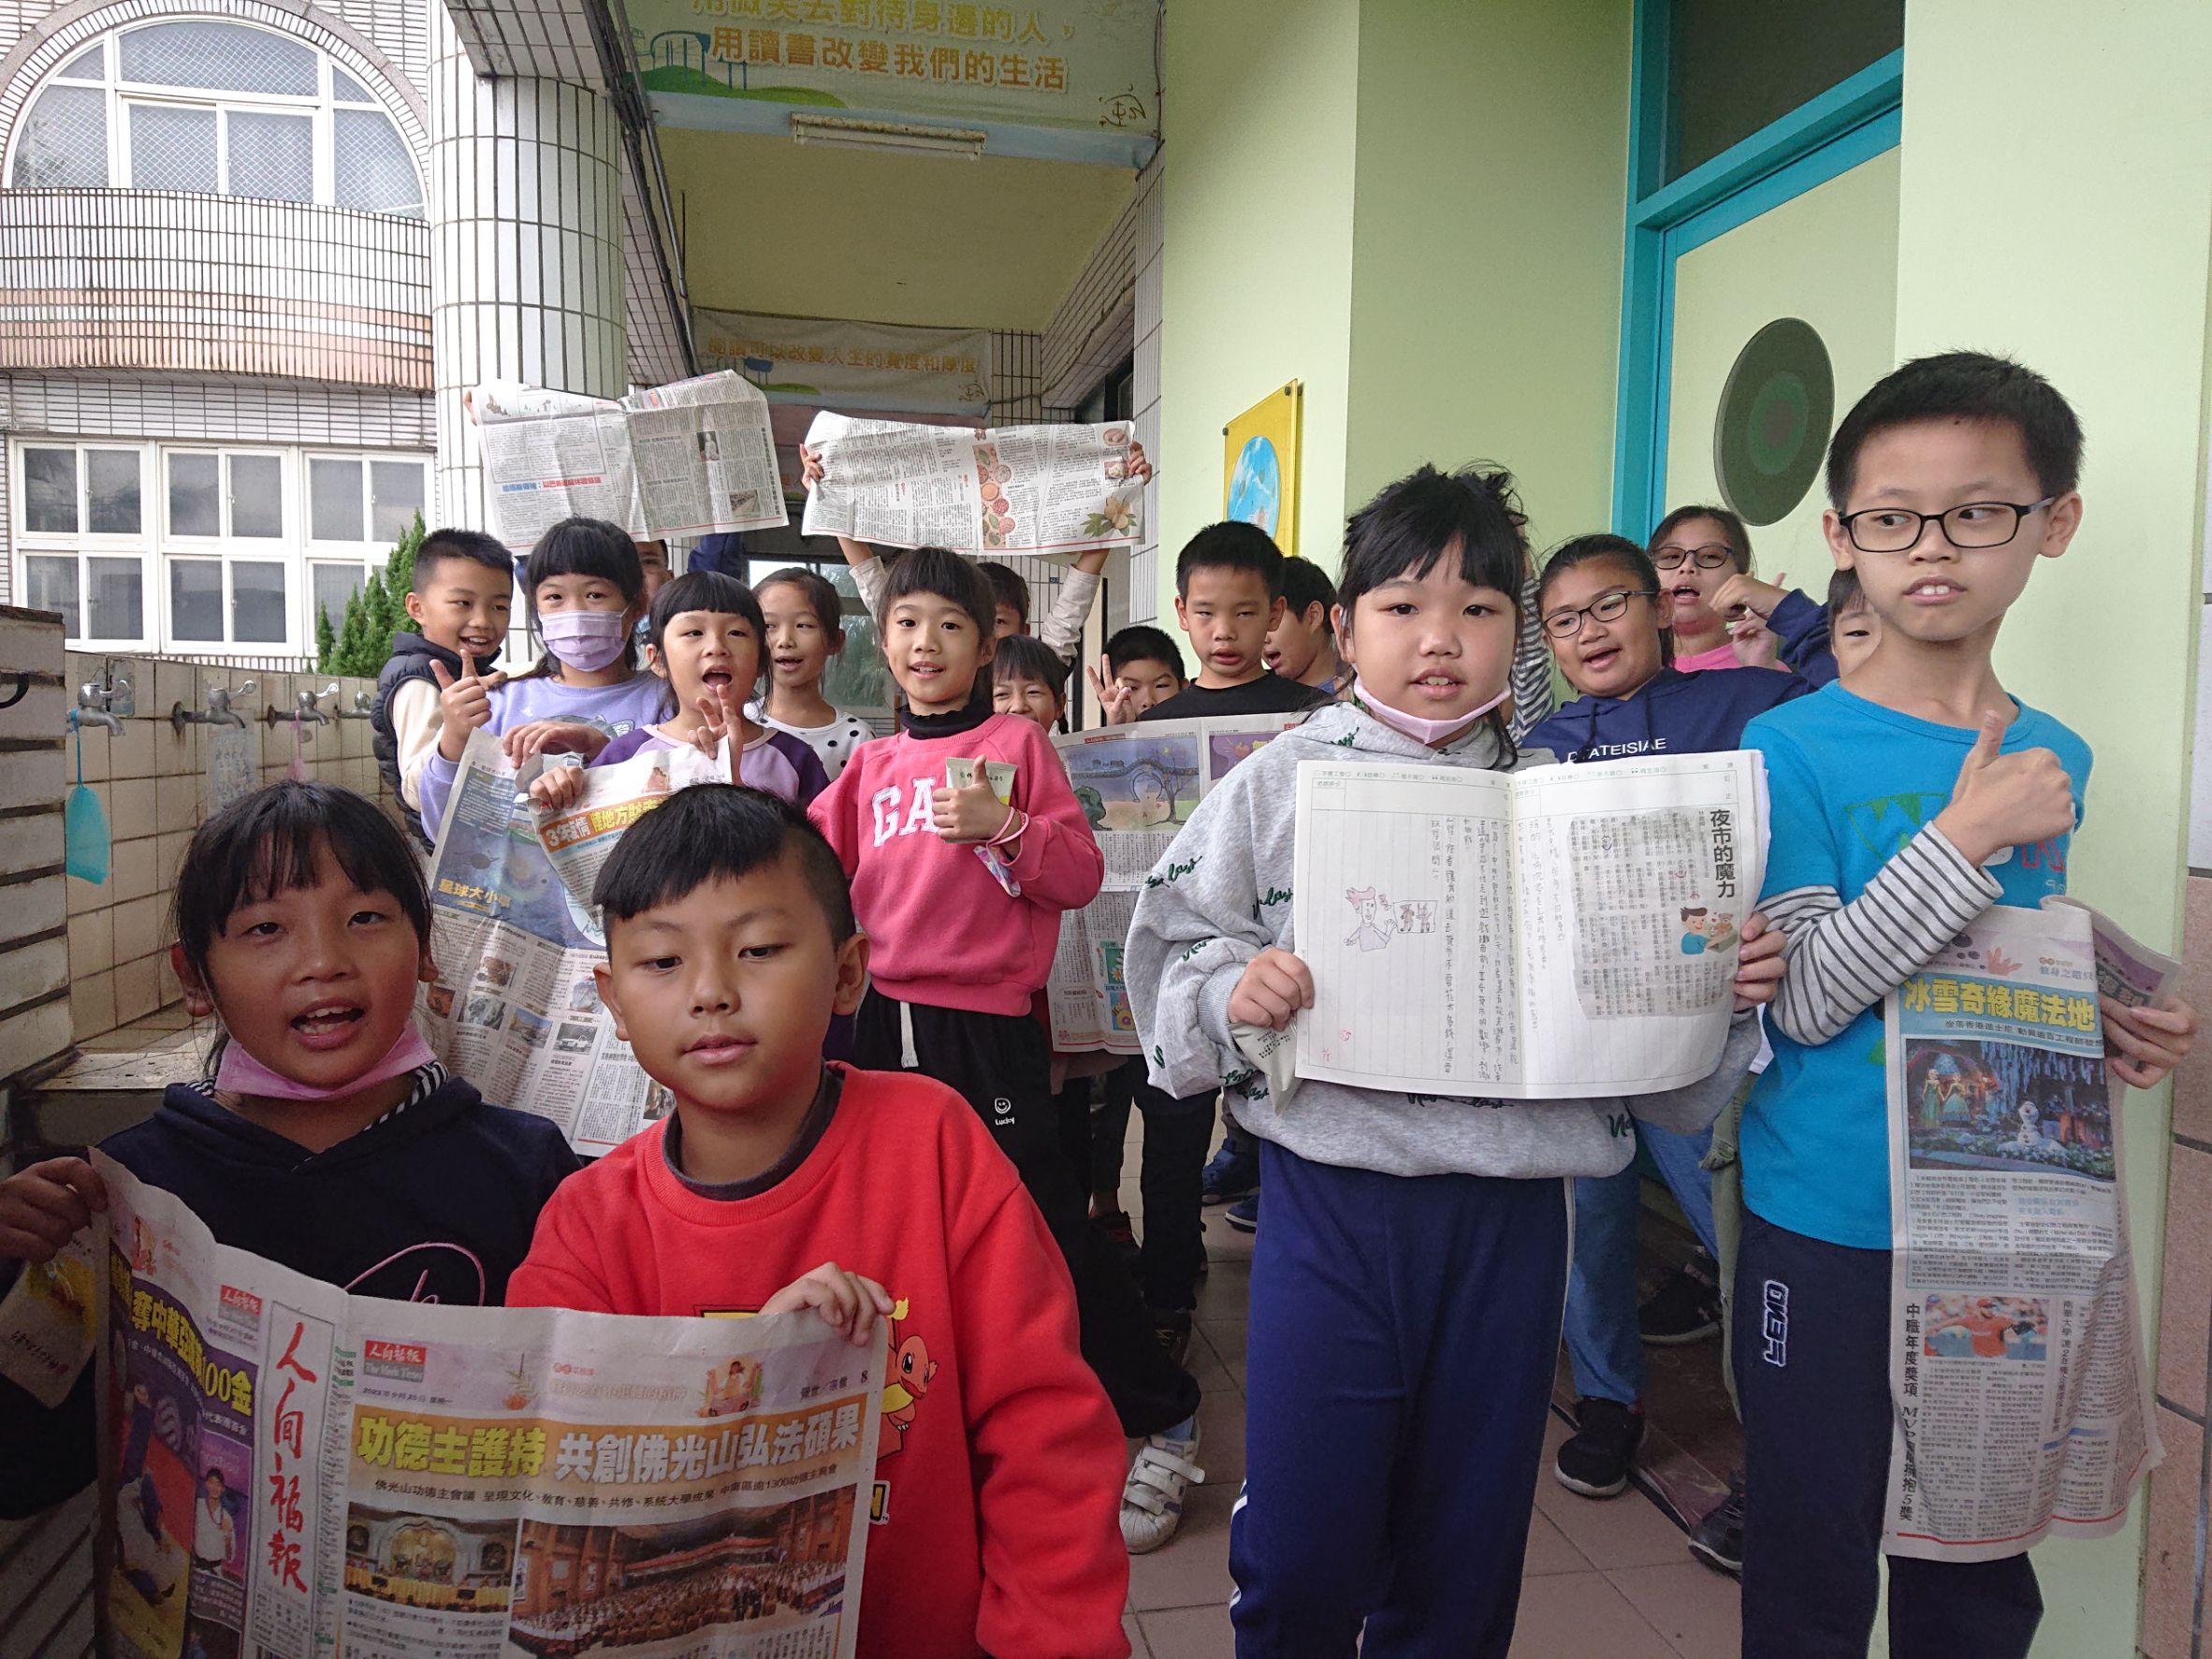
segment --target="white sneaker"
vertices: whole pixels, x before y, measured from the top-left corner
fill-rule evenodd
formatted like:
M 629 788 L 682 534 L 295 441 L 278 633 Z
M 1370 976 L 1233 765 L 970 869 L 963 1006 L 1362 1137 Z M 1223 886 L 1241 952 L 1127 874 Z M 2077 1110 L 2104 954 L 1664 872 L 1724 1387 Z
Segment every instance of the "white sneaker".
M 1173 1536 L 1182 1520 L 1184 1499 L 1188 1483 L 1203 1483 L 1205 1472 L 1193 1462 L 1200 1446 L 1201 1435 L 1194 1417 L 1187 1439 L 1163 1433 L 1151 1435 L 1138 1452 L 1127 1477 L 1120 1510 L 1120 1524 L 1126 1547 L 1132 1555 L 1145 1553 L 1160 1548 Z

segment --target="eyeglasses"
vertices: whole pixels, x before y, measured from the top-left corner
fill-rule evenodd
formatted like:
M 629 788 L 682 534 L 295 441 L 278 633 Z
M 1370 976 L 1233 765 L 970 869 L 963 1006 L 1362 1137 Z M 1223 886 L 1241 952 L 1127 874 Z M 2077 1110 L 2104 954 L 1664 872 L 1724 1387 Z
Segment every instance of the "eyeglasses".
M 1565 640 L 1579 633 L 1586 616 L 1600 621 L 1612 621 L 1624 613 L 1631 599 L 1656 599 L 1655 590 L 1624 590 L 1617 589 L 1602 594 L 1587 605 L 1555 611 L 1544 617 L 1541 624 L 1546 633 L 1553 639 Z
M 1928 524 L 1937 522 L 1949 545 L 1961 549 L 1982 549 L 2004 546 L 2015 540 L 2023 517 L 2050 505 L 2059 498 L 2053 496 L 2030 503 L 1982 502 L 1964 503 L 1932 516 L 1893 506 L 1865 510 L 1839 517 L 1853 546 L 1862 552 L 1900 553 L 1918 546 Z
M 1667 543 L 1653 551 L 1652 558 L 1656 568 L 1671 571 L 1681 567 L 1685 561 L 1693 561 L 1696 568 L 1708 570 L 1719 569 L 1735 561 L 1735 551 L 1725 544 L 1704 544 L 1694 548 Z

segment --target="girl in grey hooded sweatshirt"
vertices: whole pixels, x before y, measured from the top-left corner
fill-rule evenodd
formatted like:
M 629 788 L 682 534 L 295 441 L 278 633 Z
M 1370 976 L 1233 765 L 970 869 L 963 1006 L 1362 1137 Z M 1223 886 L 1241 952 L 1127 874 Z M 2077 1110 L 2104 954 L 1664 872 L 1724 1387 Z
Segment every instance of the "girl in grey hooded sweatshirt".
M 1245 1488 L 1231 1522 L 1232 1614 L 1240 1659 L 1264 1654 L 1505 1656 L 1510 1642 L 1568 1269 L 1569 1176 L 1611 1174 L 1632 1156 L 1631 1113 L 1682 1131 L 1710 1123 L 1725 1092 L 1695 1086 L 1667 1096 L 1537 1102 L 1419 1097 L 1306 1080 L 1286 1104 L 1237 1046 L 1231 1026 L 1284 1027 L 1313 996 L 1291 930 L 1296 768 L 1311 760 L 1514 769 L 1551 756 L 1516 753 L 1499 707 L 1507 693 L 1522 564 L 1501 473 L 1423 468 L 1384 490 L 1349 522 L 1337 617 L 1341 656 L 1359 677 L 1347 701 L 1323 708 L 1243 762 L 1205 798 L 1146 882 L 1128 939 L 1127 977 L 1154 1084 L 1179 1098 L 1222 1085 L 1260 1146 L 1268 1213 L 1255 1249 L 1250 1297 Z M 1755 919 L 1745 925 L 1739 1006 L 1770 997 L 1782 959 Z M 1739 1017 L 1731 1048 L 1756 1046 L 1755 1026 Z

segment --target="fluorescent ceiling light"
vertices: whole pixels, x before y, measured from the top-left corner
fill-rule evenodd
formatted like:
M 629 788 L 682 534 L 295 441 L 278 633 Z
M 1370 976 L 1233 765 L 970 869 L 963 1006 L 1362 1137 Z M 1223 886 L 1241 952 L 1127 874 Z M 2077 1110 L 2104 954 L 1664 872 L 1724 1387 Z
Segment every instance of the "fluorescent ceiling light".
M 988 135 L 981 130 L 869 121 L 795 110 L 789 115 L 789 124 L 795 142 L 978 159 L 983 153 Z

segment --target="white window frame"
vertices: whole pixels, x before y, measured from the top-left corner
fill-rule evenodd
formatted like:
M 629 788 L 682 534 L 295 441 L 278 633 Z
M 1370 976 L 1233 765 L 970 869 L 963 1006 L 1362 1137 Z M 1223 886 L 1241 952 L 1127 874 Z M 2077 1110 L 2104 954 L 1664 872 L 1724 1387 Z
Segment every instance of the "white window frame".
M 73 636 L 70 648 L 144 649 L 154 635 L 156 598 L 152 592 L 148 562 L 155 540 L 153 515 L 158 508 L 149 494 L 145 445 L 128 441 L 109 441 L 68 435 L 29 435 L 12 442 L 7 454 L 11 541 L 16 551 L 13 591 L 28 595 L 29 559 L 68 557 L 78 562 L 80 623 L 90 619 L 89 558 L 136 559 L 140 570 L 140 633 L 137 637 Z M 95 533 L 90 531 L 88 451 L 135 452 L 138 456 L 140 530 L 137 534 Z M 76 455 L 76 502 L 78 530 L 73 533 L 30 531 L 27 526 L 28 491 L 24 485 L 25 455 L 31 450 L 65 450 Z

